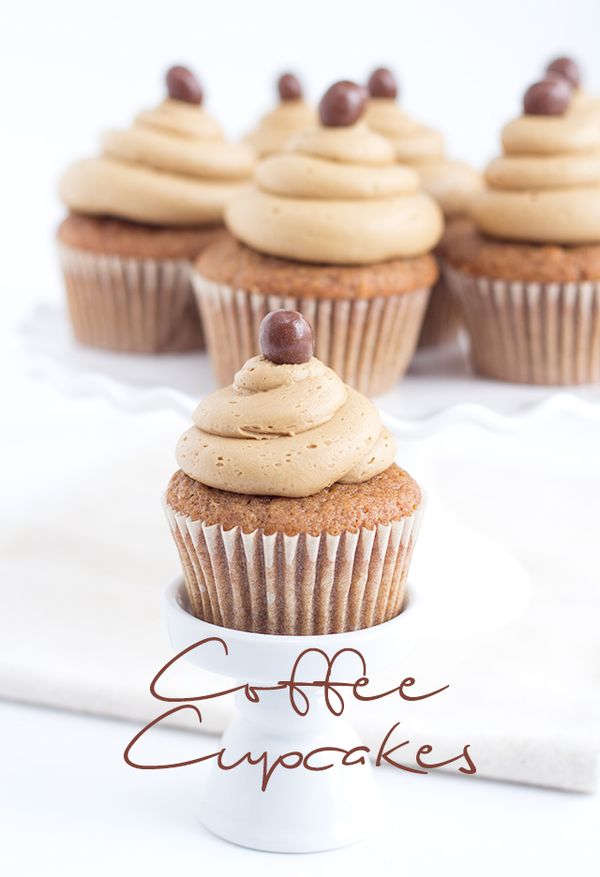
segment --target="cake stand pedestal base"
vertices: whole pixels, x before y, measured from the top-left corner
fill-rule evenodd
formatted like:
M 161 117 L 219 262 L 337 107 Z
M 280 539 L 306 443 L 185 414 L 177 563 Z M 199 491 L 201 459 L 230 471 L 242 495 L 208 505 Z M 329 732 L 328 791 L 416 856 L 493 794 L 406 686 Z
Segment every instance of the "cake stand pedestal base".
M 202 822 L 211 832 L 231 842 L 250 848 L 278 852 L 315 852 L 350 845 L 366 837 L 378 810 L 371 765 L 355 729 L 338 713 L 341 703 L 335 691 L 330 692 L 327 706 L 324 687 L 285 685 L 272 691 L 279 682 L 295 679 L 298 685 L 325 679 L 328 660 L 336 656 L 330 680 L 351 683 L 362 676 L 371 676 L 375 690 L 378 671 L 382 671 L 400 640 L 408 645 L 419 611 L 412 598 L 404 612 L 393 620 L 365 630 L 322 636 L 271 636 L 217 627 L 193 616 L 189 610 L 183 581 L 179 577 L 164 589 L 163 600 L 172 645 L 179 653 L 195 643 L 202 643 L 185 655 L 185 659 L 209 671 L 233 677 L 257 694 L 260 702 L 250 700 L 245 689 L 236 693 L 237 715 L 226 729 L 221 742 L 222 764 L 212 757 L 201 812 Z M 351 688 L 337 687 L 347 703 L 353 697 Z

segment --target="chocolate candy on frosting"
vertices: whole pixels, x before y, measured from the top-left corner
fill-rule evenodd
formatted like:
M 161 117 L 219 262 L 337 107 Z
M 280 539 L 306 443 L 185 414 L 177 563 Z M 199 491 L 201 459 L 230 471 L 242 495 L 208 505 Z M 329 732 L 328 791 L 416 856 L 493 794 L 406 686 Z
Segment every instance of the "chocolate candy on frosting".
M 279 96 L 281 101 L 299 100 L 303 97 L 302 88 L 298 77 L 293 74 L 288 72 L 281 75 L 279 78 L 277 85 Z
M 387 68 L 377 68 L 371 75 L 368 81 L 368 90 L 371 97 L 378 98 L 386 98 L 395 99 L 398 93 L 397 82 L 392 72 Z
M 563 75 L 555 71 L 547 70 L 544 74 L 544 81 L 558 80 L 568 85 L 569 89 L 574 89 L 570 81 L 566 79 Z
M 313 335 L 311 326 L 298 311 L 280 309 L 271 312 L 264 317 L 259 327 L 259 343 L 263 355 L 272 362 L 279 365 L 286 364 L 301 364 L 309 361 L 313 355 Z
M 526 115 L 558 116 L 564 114 L 570 104 L 572 93 L 571 86 L 565 81 L 561 79 L 545 79 L 530 86 L 524 95 L 523 104 L 524 111 Z
M 201 105 L 203 98 L 203 91 L 198 81 L 193 73 L 186 67 L 179 65 L 170 68 L 166 75 L 166 81 L 168 93 L 170 98 L 192 104 Z
M 319 114 L 322 125 L 326 127 L 346 127 L 355 124 L 364 112 L 367 103 L 368 93 L 366 88 L 351 81 L 341 81 L 332 85 L 324 94 L 319 105 Z
M 571 87 L 575 88 L 579 87 L 581 80 L 581 76 L 579 68 L 576 62 L 572 59 L 568 57 L 560 57 L 555 59 L 547 65 L 546 74 L 553 74 L 561 77 L 569 83 Z

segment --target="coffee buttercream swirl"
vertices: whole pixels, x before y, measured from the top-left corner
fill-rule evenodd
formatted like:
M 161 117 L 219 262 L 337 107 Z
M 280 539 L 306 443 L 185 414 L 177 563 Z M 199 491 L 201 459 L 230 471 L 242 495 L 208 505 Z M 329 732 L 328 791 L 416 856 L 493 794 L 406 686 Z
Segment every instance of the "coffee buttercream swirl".
M 491 162 L 486 171 L 486 189 L 473 201 L 472 212 L 477 225 L 483 232 L 496 237 L 538 243 L 551 243 L 568 245 L 600 242 L 600 126 L 592 113 L 572 108 L 561 116 L 541 116 L 525 115 L 511 122 L 504 128 L 502 136 L 504 155 Z
M 294 365 L 276 365 L 261 355 L 249 360 L 236 375 L 233 384 L 206 397 L 193 413 L 194 425 L 180 437 L 176 453 L 178 465 L 190 477 L 208 486 L 240 494 L 298 497 L 313 495 L 334 483 L 354 483 L 366 481 L 388 468 L 394 461 L 396 451 L 394 438 L 382 425 L 377 409 L 366 397 L 344 384 L 335 373 L 314 357 L 305 363 Z
M 412 167 L 418 172 L 422 186 L 440 205 L 447 218 L 467 214 L 472 197 L 482 188 L 482 178 L 480 173 L 466 163 L 446 157 L 443 137 L 438 131 L 420 123 L 403 111 L 394 98 L 370 98 L 365 117 L 367 125 L 390 140 L 394 149 L 397 160 Z
M 102 136 L 102 156 L 77 162 L 66 171 L 60 182 L 60 195 L 70 210 L 93 215 L 106 215 L 150 224 L 179 226 L 212 224 L 221 220 L 225 204 L 240 188 L 250 175 L 254 162 L 251 151 L 244 145 L 225 142 L 220 126 L 200 107 L 179 100 L 167 99 L 156 108 L 140 113 L 130 129 L 108 131 Z
M 408 164 L 427 158 L 441 158 L 444 154 L 444 143 L 442 135 L 437 131 L 418 122 L 402 110 L 396 100 L 391 98 L 370 98 L 365 115 L 365 120 L 369 127 L 380 133 L 391 141 L 394 148 L 397 160 Z
M 255 173 L 255 184 L 246 188 L 228 204 L 225 215 L 227 225 L 235 236 L 254 249 L 274 256 L 308 262 L 331 264 L 367 264 L 394 258 L 417 256 L 432 250 L 442 234 L 442 218 L 436 202 L 419 189 L 419 177 L 412 169 L 397 165 L 391 143 L 369 129 L 362 121 L 347 127 L 317 127 L 305 130 L 291 140 L 285 151 L 260 161 Z
M 278 106 L 261 119 L 256 129 L 246 136 L 245 141 L 260 158 L 280 151 L 285 147 L 293 135 L 315 124 L 316 118 L 316 113 L 303 99 L 299 99 L 282 101 Z

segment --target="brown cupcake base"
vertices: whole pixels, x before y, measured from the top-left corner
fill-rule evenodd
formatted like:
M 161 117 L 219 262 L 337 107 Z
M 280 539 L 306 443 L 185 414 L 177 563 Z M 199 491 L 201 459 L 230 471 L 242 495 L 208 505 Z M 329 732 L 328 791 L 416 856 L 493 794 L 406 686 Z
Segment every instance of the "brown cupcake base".
M 452 295 L 443 277 L 432 288 L 418 340 L 418 348 L 427 348 L 439 346 L 455 341 L 463 324 L 461 312 L 456 299 Z
M 223 225 L 196 227 L 176 227 L 152 226 L 114 218 L 87 216 L 73 213 L 66 217 L 60 225 L 57 234 L 58 240 L 69 247 L 87 252 L 128 258 L 162 260 L 182 260 L 193 261 L 209 243 L 215 240 L 215 236 L 224 232 Z
M 308 265 L 263 255 L 251 250 L 227 234 L 208 247 L 198 260 L 192 278 L 202 316 L 213 367 L 219 384 L 228 385 L 246 360 L 259 352 L 258 331 L 261 320 L 270 311 L 280 308 L 299 310 L 313 326 L 315 338 L 315 355 L 336 371 L 344 381 L 367 395 L 375 395 L 389 389 L 405 372 L 413 356 L 432 284 L 438 275 L 435 260 L 429 255 L 414 259 L 398 260 L 364 267 Z
M 506 381 L 544 385 L 574 385 L 600 382 L 600 246 L 555 246 L 515 243 L 490 239 L 479 233 L 471 223 L 463 222 L 449 228 L 441 245 L 444 277 L 463 313 L 471 344 L 471 358 L 474 369 L 482 375 Z
M 600 281 L 600 245 L 570 246 L 519 243 L 493 239 L 481 234 L 470 220 L 460 220 L 449 225 L 437 250 L 445 264 L 449 264 L 457 271 L 477 277 L 483 277 L 527 283 L 556 284 L 578 283 L 582 281 Z
M 293 522 L 300 522 L 307 500 L 240 497 L 197 484 L 179 471 L 172 477 L 165 500 L 166 514 L 180 555 L 192 612 L 202 619 L 222 626 L 261 633 L 303 635 L 342 632 L 372 626 L 393 618 L 402 611 L 409 566 L 422 515 L 421 493 L 412 478 L 394 465 L 387 472 L 362 485 L 335 485 L 324 493 L 335 501 L 323 502 L 320 494 L 309 499 L 313 515 L 320 511 L 320 530 L 316 526 L 316 517 L 312 518 L 314 533 L 298 529 Z M 186 514 L 186 509 L 204 515 L 206 520 Z M 220 511 L 228 524 L 216 522 Z M 246 511 L 246 501 L 255 506 L 251 512 Z M 247 525 L 264 523 L 250 530 Z
M 58 232 L 59 255 L 65 282 L 70 317 L 75 337 L 83 344 L 122 352 L 161 353 L 201 349 L 205 343 L 190 279 L 191 261 L 219 232 L 215 229 L 178 229 L 152 228 L 118 220 L 71 215 L 60 225 Z
M 380 524 L 412 515 L 421 502 L 421 492 L 417 484 L 409 474 L 395 464 L 367 482 L 352 484 L 335 483 L 313 496 L 294 498 L 245 495 L 212 488 L 196 481 L 178 469 L 169 482 L 166 498 L 169 505 L 185 516 L 209 525 L 220 524 L 226 529 L 237 527 L 248 533 L 258 529 L 268 535 L 279 532 L 292 536 L 303 532 L 317 535 L 324 531 L 333 534 L 357 530 L 362 527 L 372 528 Z
M 440 277 L 432 288 L 418 342 L 418 348 L 427 348 L 452 343 L 457 339 L 460 329 L 464 322 L 457 301 L 452 295 L 441 270 Z M 435 254 L 438 258 L 443 250 L 444 241 L 452 228 L 463 226 L 471 223 L 462 216 L 446 217 L 446 225 L 442 240 L 436 249 Z
M 585 281 L 578 283 L 548 283 L 509 281 L 473 276 L 446 266 L 445 275 L 453 294 L 460 304 L 470 338 L 470 354 L 473 367 L 481 375 L 505 381 L 543 385 L 580 385 L 600 382 L 600 282 Z

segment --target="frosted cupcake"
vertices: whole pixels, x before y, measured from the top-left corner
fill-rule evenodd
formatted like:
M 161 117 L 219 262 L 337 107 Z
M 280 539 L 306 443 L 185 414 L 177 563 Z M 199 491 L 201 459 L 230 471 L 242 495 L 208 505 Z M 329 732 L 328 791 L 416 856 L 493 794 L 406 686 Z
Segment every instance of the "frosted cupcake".
M 73 330 L 78 341 L 93 346 L 132 352 L 166 352 L 200 348 L 203 336 L 189 278 L 191 262 L 221 229 L 224 206 L 250 174 L 254 163 L 251 151 L 245 146 L 226 143 L 219 126 L 202 108 L 202 90 L 191 72 L 176 66 L 167 73 L 168 98 L 156 108 L 139 114 L 130 130 L 105 132 L 101 156 L 76 162 L 64 173 L 59 186 L 60 197 L 71 212 L 58 229 L 58 242 Z
M 393 144 L 397 160 L 412 167 L 418 172 L 422 186 L 439 204 L 444 214 L 446 227 L 467 217 L 472 197 L 482 188 L 482 175 L 466 163 L 446 157 L 443 137 L 439 132 L 418 122 L 403 111 L 397 100 L 398 90 L 394 75 L 386 68 L 379 68 L 373 72 L 368 82 L 370 98 L 365 118 L 368 125 L 389 139 Z M 421 346 L 440 344 L 454 339 L 461 323 L 459 311 L 441 278 L 431 294 L 419 342 Z
M 470 336 L 472 362 L 478 373 L 499 379 L 537 384 L 576 384 L 600 381 L 600 127 L 594 115 L 572 107 L 572 89 L 564 80 L 553 78 L 533 84 L 524 95 L 524 115 L 508 124 L 502 132 L 503 156 L 493 161 L 486 170 L 486 188 L 472 203 L 473 224 L 449 231 L 443 246 L 448 280 L 463 309 Z
M 207 334 L 209 349 L 219 384 L 228 384 L 243 363 L 258 352 L 258 326 L 266 312 L 283 307 L 299 310 L 315 328 L 316 356 L 337 372 L 346 383 L 370 395 L 388 390 L 404 372 L 412 358 L 430 290 L 437 277 L 437 265 L 430 253 L 442 234 L 442 215 L 434 200 L 420 190 L 417 172 L 396 163 L 390 142 L 367 128 L 361 118 L 367 98 L 364 88 L 344 81 L 331 87 L 320 102 L 320 126 L 305 130 L 291 141 L 286 151 L 263 160 L 256 169 L 254 182 L 228 203 L 225 216 L 231 235 L 208 247 L 197 261 L 193 278 Z
M 286 73 L 279 77 L 277 84 L 279 103 L 273 110 L 262 118 L 257 128 L 246 137 L 246 142 L 258 156 L 262 158 L 282 150 L 293 135 L 316 124 L 316 113 L 304 100 L 300 80 L 293 73 Z
M 178 471 L 171 478 L 165 498 L 168 519 L 182 562 L 190 605 L 196 616 L 225 627 L 274 634 L 326 634 L 368 627 L 385 621 L 402 612 L 408 570 L 422 514 L 422 493 L 413 479 L 395 464 L 396 448 L 371 401 L 346 385 L 328 366 L 313 357 L 312 330 L 298 312 L 274 311 L 261 323 L 261 354 L 248 361 L 236 375 L 233 385 L 204 398 L 193 415 L 194 425 L 182 435 L 177 446 Z

